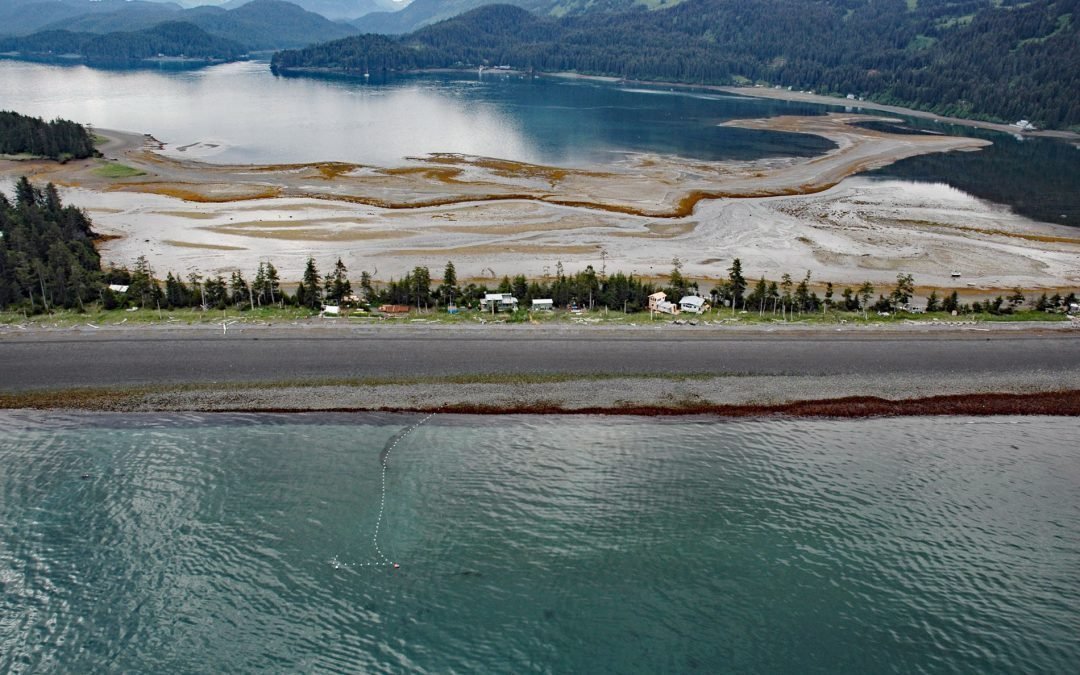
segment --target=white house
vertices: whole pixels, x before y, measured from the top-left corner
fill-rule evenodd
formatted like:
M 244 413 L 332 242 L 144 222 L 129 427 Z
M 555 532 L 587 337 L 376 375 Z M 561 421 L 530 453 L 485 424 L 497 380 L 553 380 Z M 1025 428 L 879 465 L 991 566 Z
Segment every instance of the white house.
M 503 310 L 512 311 L 516 310 L 518 305 L 518 301 L 511 293 L 487 293 L 480 302 L 481 310 L 498 312 Z
M 532 299 L 532 309 L 535 311 L 552 311 L 554 308 L 553 299 Z
M 699 296 L 694 296 L 685 296 L 680 300 L 679 305 L 681 311 L 697 314 L 702 314 L 710 308 L 709 303 L 703 298 Z
M 127 285 L 109 284 L 108 289 L 116 293 L 127 293 L 129 286 Z
M 1022 131 L 1033 131 L 1037 128 L 1030 121 L 1025 119 L 1021 119 L 1011 125 L 1016 127 Z

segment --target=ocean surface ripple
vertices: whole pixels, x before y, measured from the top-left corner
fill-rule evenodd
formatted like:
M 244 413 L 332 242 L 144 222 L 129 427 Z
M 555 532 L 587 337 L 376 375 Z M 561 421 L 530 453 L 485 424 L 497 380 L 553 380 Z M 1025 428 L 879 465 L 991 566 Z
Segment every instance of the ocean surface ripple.
M 710 419 L 435 416 L 403 437 L 387 460 L 385 508 L 380 520 L 381 452 L 388 441 L 422 419 L 415 415 L 68 415 L 4 412 L 0 425 L 0 672 L 362 671 L 367 672 L 523 671 L 566 672 L 1070 672 L 1080 660 L 1080 424 L 1076 419 L 1044 418 L 717 421 Z M 400 568 L 391 567 L 372 545 L 377 521 L 380 547 Z

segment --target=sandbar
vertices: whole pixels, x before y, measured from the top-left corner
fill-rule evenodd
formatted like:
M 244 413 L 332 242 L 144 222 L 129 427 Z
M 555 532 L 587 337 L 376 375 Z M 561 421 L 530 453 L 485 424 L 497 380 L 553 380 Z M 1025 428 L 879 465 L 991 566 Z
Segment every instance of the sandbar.
M 813 134 L 829 139 L 836 147 L 820 156 L 709 163 L 660 155 L 630 155 L 608 165 L 582 169 L 531 165 L 491 158 L 441 154 L 408 159 L 393 168 L 334 163 L 251 166 L 215 164 L 161 155 L 161 144 L 149 136 L 107 131 L 103 154 L 145 174 L 112 180 L 93 173 L 99 162 L 0 161 L 0 175 L 11 179 L 20 174 L 62 185 L 65 199 L 86 209 L 106 239 L 100 246 L 105 262 L 129 265 L 144 255 L 158 274 L 253 272 L 261 260 L 272 259 L 285 279 L 298 279 L 309 255 L 325 268 L 340 257 L 355 276 L 363 269 L 390 279 L 420 264 L 437 270 L 453 259 L 460 278 L 490 282 L 505 275 L 550 276 L 560 262 L 569 272 L 586 266 L 661 279 L 678 257 L 686 275 L 704 279 L 722 278 L 731 259 L 741 257 L 747 277 L 811 274 L 816 282 L 888 284 L 901 272 L 914 274 L 921 287 L 1060 289 L 1080 284 L 1080 237 L 1072 227 L 1036 222 L 946 186 L 862 179 L 858 173 L 918 154 L 980 150 L 989 141 L 965 137 L 893 134 L 857 125 L 886 117 L 835 113 L 823 116 L 741 120 L 726 123 L 746 128 Z

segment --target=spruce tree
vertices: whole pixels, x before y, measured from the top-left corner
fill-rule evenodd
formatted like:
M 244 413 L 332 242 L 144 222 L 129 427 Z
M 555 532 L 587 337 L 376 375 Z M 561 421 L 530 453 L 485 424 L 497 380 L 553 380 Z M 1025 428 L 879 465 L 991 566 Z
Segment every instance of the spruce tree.
M 729 270 L 729 275 L 728 292 L 732 299 L 732 309 L 734 310 L 736 304 L 744 305 L 744 296 L 747 286 L 747 282 L 743 275 L 741 262 L 739 258 L 735 258 Z
M 371 303 L 375 301 L 376 295 L 371 275 L 367 270 L 361 272 L 360 287 L 361 288 L 362 300 L 367 303 Z
M 321 309 L 322 301 L 322 290 L 320 284 L 320 279 L 314 258 L 310 256 L 307 261 L 302 281 L 303 297 L 300 301 L 301 305 L 316 310 Z
M 326 301 L 327 303 L 340 304 L 344 299 L 352 294 L 351 284 L 347 277 L 347 268 L 339 257 L 335 265 L 334 271 L 326 276 L 324 285 Z
M 271 304 L 276 303 L 284 299 L 280 289 L 280 281 L 278 273 L 272 262 L 267 261 L 266 266 L 266 284 L 270 299 Z

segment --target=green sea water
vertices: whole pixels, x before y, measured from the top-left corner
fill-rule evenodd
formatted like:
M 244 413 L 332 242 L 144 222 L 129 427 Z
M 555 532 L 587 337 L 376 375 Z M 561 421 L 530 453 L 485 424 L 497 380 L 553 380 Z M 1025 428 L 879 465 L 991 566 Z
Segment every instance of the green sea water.
M 885 672 L 1072 672 L 1080 659 L 1080 423 L 1070 418 L 938 418 L 733 421 L 572 416 L 258 415 L 69 415 L 5 411 L 0 425 L 0 672 Z

